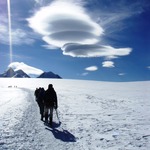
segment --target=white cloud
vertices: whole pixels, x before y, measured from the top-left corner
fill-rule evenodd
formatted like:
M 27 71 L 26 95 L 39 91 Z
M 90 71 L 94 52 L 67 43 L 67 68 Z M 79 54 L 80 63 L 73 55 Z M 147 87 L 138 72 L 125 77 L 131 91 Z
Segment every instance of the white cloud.
M 64 44 L 68 43 L 72 43 L 93 44 L 97 42 L 98 42 L 98 37 L 103 34 L 104 31 L 103 31 L 102 27 L 92 20 L 86 13 L 83 7 L 82 8 L 79 4 L 72 1 L 54 1 L 51 5 L 44 7 L 43 7 L 38 11 L 35 14 L 35 15 L 28 19 L 29 25 L 35 31 L 39 33 L 43 36 L 43 40 L 47 42 L 47 43 L 58 47 L 62 47 Z
M 112 61 L 105 61 L 103 62 L 102 63 L 103 68 L 104 67 L 111 68 L 115 67 L 114 64 L 114 62 Z
M 96 66 L 92 66 L 85 68 L 85 70 L 90 71 L 94 71 L 98 70 L 98 67 Z
M 73 57 L 105 57 L 106 59 L 110 59 L 119 57 L 120 56 L 124 56 L 129 55 L 132 50 L 131 48 L 114 48 L 110 46 L 106 46 L 93 44 L 94 45 L 86 44 L 83 45 L 79 44 L 66 44 L 66 45 L 62 47 L 63 53 L 65 55 L 69 55 Z
M 12 68 L 16 71 L 21 69 L 22 70 L 30 76 L 34 77 L 38 76 L 43 73 L 43 71 L 34 67 L 28 65 L 22 62 L 14 62 L 12 63 L 8 65 L 10 66 L 7 66 Z
M 75 1 L 75 0 L 66 1 L 68 0 L 54 0 L 56 1 L 52 1 L 50 5 L 43 7 L 34 14 L 34 15 L 27 19 L 29 27 L 30 27 L 36 32 L 42 35 L 42 39 L 51 46 L 46 46 L 46 48 L 53 49 L 52 46 L 58 47 L 62 50 L 64 55 L 68 55 L 74 57 L 105 57 L 106 59 L 110 59 L 117 58 L 117 57 L 129 55 L 132 50 L 131 48 L 115 48 L 111 46 L 107 45 L 97 44 L 101 42 L 100 40 L 105 34 L 104 35 L 104 30 L 101 25 L 96 22 L 93 21 L 85 9 L 83 5 L 83 1 L 79 0 Z M 107 24 L 109 23 L 104 23 L 103 25 Z M 107 21 L 110 22 L 112 21 Z

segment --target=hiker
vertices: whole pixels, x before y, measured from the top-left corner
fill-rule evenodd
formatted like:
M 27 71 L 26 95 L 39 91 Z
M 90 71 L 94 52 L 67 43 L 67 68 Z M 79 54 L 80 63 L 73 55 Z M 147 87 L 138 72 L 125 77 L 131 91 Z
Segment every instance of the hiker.
M 44 99 L 44 104 L 45 118 L 45 122 L 48 122 L 49 109 L 50 111 L 50 120 L 49 121 L 50 125 L 52 125 L 53 115 L 53 109 L 57 109 L 58 105 L 57 104 L 57 95 L 54 89 L 52 84 L 50 84 L 49 83 L 48 88 L 45 92 Z
M 36 89 L 35 92 L 36 100 L 38 104 L 40 111 L 41 117 L 42 122 L 43 121 L 44 115 L 44 99 L 43 101 L 45 92 L 44 88 L 38 88 L 40 89 Z
M 39 89 L 37 87 L 34 93 L 35 97 L 35 99 L 37 102 L 39 91 Z

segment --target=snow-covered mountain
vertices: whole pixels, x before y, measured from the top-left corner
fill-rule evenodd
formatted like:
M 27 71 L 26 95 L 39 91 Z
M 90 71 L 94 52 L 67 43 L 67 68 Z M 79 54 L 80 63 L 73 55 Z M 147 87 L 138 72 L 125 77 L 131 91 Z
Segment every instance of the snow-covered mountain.
M 5 77 L 10 78 L 8 77 L 15 78 L 29 78 L 31 77 L 27 75 L 23 70 L 19 70 L 15 71 L 10 67 L 11 68 L 7 68 L 9 69 L 2 74 L 0 74 L 0 77 Z
M 0 78 L 0 93 L 1 97 L 0 104 L 0 150 L 150 150 L 150 81 L 140 82 L 124 82 L 120 83 L 91 81 L 56 79 L 52 79 L 10 78 L 8 79 Z M 44 87 L 45 90 L 51 82 L 57 93 L 58 101 L 58 118 L 55 109 L 54 112 L 53 129 L 45 125 L 43 121 L 40 120 L 40 115 L 39 108 L 35 100 L 34 92 L 37 87 Z M 7 88 L 9 87 L 16 87 L 14 88 Z
M 30 78 L 30 76 L 29 76 L 22 70 L 19 70 L 15 71 L 14 79 L 15 78 Z
M 59 75 L 55 74 L 54 73 L 50 71 L 51 72 L 44 72 L 38 77 L 36 78 L 56 78 L 61 79 L 61 77 Z
M 10 78 L 8 77 L 13 78 L 31 78 L 29 75 L 22 70 L 21 69 L 16 71 L 15 71 L 10 67 L 11 68 L 7 68 L 9 69 L 7 70 L 2 74 L 0 74 L 0 77 L 5 77 Z M 61 77 L 59 75 L 55 74 L 52 72 L 43 72 L 42 74 L 37 77 L 38 78 L 56 78 L 61 79 Z
M 15 75 L 15 71 L 11 68 L 10 68 L 2 74 L 0 74 L 0 77 L 13 77 Z

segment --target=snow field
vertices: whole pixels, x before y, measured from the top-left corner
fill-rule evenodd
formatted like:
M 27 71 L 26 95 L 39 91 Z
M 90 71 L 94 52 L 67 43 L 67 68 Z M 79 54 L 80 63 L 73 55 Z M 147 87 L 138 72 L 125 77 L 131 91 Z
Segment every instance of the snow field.
M 0 149 L 27 149 L 46 150 L 50 149 L 55 150 L 102 150 L 146 150 L 150 149 L 150 95 L 150 82 L 117 83 L 71 80 L 48 80 L 34 79 L 36 80 L 23 79 L 24 84 L 21 84 L 19 79 L 17 82 L 11 81 L 5 81 L 0 88 L 1 94 L 4 99 L 0 103 L 0 119 L 3 120 L 0 126 L 1 135 L 0 144 Z M 59 121 L 54 111 L 54 128 L 52 129 L 44 125 L 44 123 L 40 121 L 39 111 L 33 94 L 36 87 L 44 87 L 46 90 L 49 83 L 53 84 L 58 96 L 59 107 L 58 111 L 61 124 L 59 124 Z M 6 87 L 12 83 L 11 85 L 17 85 L 18 88 L 10 88 Z M 11 93 L 9 95 L 4 93 Z

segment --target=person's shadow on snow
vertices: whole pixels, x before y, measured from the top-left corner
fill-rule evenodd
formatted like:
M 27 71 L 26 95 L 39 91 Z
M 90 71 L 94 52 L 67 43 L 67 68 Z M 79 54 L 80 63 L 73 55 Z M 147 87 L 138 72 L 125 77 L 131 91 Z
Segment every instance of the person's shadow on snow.
M 53 122 L 52 124 L 52 128 L 57 128 L 61 126 L 61 122 L 59 120 L 59 123 L 57 123 Z M 44 121 L 44 125 L 51 128 L 50 124 L 49 124 L 45 122 Z
M 46 127 L 45 129 L 52 132 L 55 138 L 58 139 L 59 139 L 64 142 L 76 142 L 76 140 L 75 136 L 68 131 L 63 129 L 63 131 L 57 130 L 55 127 L 51 128 Z

